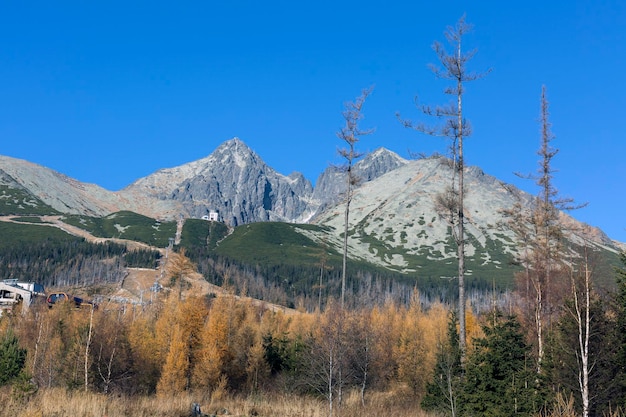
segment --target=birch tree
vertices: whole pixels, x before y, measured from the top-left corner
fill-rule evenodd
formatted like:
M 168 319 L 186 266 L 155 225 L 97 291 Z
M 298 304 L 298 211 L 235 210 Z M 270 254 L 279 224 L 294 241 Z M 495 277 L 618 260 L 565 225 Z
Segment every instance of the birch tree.
M 591 302 L 591 289 L 590 280 L 591 272 L 589 264 L 588 251 L 589 249 L 585 244 L 583 256 L 581 283 L 578 286 L 572 273 L 572 283 L 573 307 L 570 312 L 574 317 L 577 327 L 578 348 L 577 352 L 577 356 L 579 360 L 578 367 L 578 382 L 580 391 L 583 417 L 589 417 L 589 374 L 591 365 L 589 361 L 589 346 L 591 327 L 591 318 L 590 314 Z
M 570 264 L 570 296 L 562 305 L 563 314 L 556 323 L 551 339 L 553 346 L 547 350 L 545 365 L 546 369 L 545 374 L 551 378 L 551 383 L 566 394 L 573 394 L 578 414 L 584 417 L 590 416 L 609 415 L 611 410 L 620 406 L 619 395 L 616 391 L 616 361 L 615 354 L 620 348 L 614 334 L 617 318 L 607 302 L 594 288 L 593 283 L 596 279 L 597 253 L 584 230 L 581 236 L 585 241 L 580 248 L 580 256 L 577 261 Z
M 455 98 L 447 105 L 434 107 L 417 103 L 418 107 L 424 115 L 436 118 L 442 122 L 435 126 L 404 119 L 397 115 L 403 125 L 426 135 L 447 138 L 450 143 L 450 149 L 453 174 L 450 187 L 434 202 L 442 215 L 449 222 L 457 248 L 458 268 L 458 302 L 459 338 L 462 362 L 464 362 L 466 347 L 465 298 L 465 222 L 464 203 L 465 199 L 464 178 L 464 141 L 471 133 L 471 126 L 464 116 L 463 99 L 465 91 L 465 84 L 483 77 L 488 72 L 474 73 L 467 69 L 468 62 L 474 57 L 476 50 L 464 51 L 463 38 L 471 31 L 473 26 L 467 23 L 463 15 L 454 27 L 449 26 L 444 33 L 452 52 L 448 52 L 442 43 L 434 41 L 433 48 L 439 60 L 439 66 L 433 65 L 429 66 L 436 77 L 452 83 L 443 92 Z

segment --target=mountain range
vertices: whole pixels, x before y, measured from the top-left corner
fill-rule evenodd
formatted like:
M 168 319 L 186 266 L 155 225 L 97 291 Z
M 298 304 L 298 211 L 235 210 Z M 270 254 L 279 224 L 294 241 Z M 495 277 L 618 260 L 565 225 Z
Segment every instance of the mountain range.
M 240 139 L 234 138 L 225 142 L 206 157 L 177 167 L 161 169 L 148 176 L 137 180 L 120 191 L 113 192 L 94 184 L 83 183 L 45 167 L 22 160 L 0 155 L 0 197 L 14 205 L 14 213 L 5 207 L 5 214 L 24 213 L 23 209 L 46 205 L 60 213 L 100 217 L 121 211 L 131 211 L 157 219 L 201 218 L 212 212 L 218 213 L 219 219 L 230 226 L 271 221 L 315 224 L 323 227 L 315 229 L 298 229 L 314 241 L 337 248 L 341 247 L 345 205 L 343 196 L 346 188 L 345 174 L 341 167 L 330 166 L 318 177 L 315 188 L 302 174 L 296 172 L 286 176 L 270 167 Z M 349 254 L 351 258 L 365 261 L 390 270 L 418 275 L 433 263 L 452 264 L 456 251 L 447 221 L 440 216 L 434 204 L 435 197 L 449 185 L 452 174 L 447 158 L 435 157 L 407 160 L 384 148 L 380 148 L 358 161 L 352 169 L 362 181 L 354 194 L 350 208 Z M 517 250 L 516 236 L 508 225 L 504 210 L 512 208 L 516 203 L 530 204 L 531 196 L 485 173 L 479 167 L 468 167 L 465 172 L 466 198 L 468 274 L 486 267 L 498 269 L 513 261 Z M 615 253 L 625 248 L 623 244 L 613 241 L 599 229 L 594 229 L 590 241 L 599 250 Z M 579 229 L 583 226 L 566 214 L 562 214 L 563 220 Z M 570 241 L 581 242 L 575 233 L 569 233 Z M 17 198 L 6 190 L 19 191 L 23 197 Z

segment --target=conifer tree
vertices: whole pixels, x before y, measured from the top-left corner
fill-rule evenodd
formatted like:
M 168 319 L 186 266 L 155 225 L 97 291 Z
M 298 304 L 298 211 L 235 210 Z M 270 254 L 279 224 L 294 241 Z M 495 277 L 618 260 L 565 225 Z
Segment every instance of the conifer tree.
M 373 132 L 373 130 L 363 130 L 358 125 L 363 118 L 362 108 L 372 89 L 364 89 L 361 94 L 354 102 L 345 103 L 345 109 L 342 114 L 345 120 L 345 126 L 337 133 L 337 137 L 345 143 L 346 147 L 337 149 L 339 154 L 346 162 L 342 168 L 346 174 L 345 210 L 344 215 L 344 231 L 343 250 L 342 273 L 341 296 L 341 308 L 344 308 L 345 300 L 348 240 L 349 216 L 349 210 L 353 195 L 354 188 L 359 184 L 360 180 L 353 170 L 353 166 L 356 160 L 363 155 L 355 149 L 360 136 L 367 135 Z
M 135 319 L 129 326 L 128 333 L 128 342 L 130 346 L 130 354 L 134 372 L 134 384 L 133 388 L 134 392 L 146 394 L 153 393 L 156 389 L 165 355 L 161 356 L 160 351 L 154 318 L 143 316 Z
M 5 385 L 18 376 L 21 372 L 25 364 L 27 350 L 20 347 L 17 337 L 11 329 L 4 332 L 4 334 L 0 342 L 0 386 Z
M 536 375 L 533 368 L 527 363 L 531 351 L 525 341 L 518 321 L 513 316 L 505 317 L 495 311 L 492 324 L 483 328 L 485 336 L 475 340 L 472 354 L 468 356 L 459 407 L 460 415 L 474 415 L 498 417 L 508 417 L 513 415 L 530 416 L 537 412 L 542 402 L 535 385 Z
M 424 370 L 430 367 L 424 366 L 427 353 L 427 348 L 425 344 L 425 337 L 423 325 L 423 319 L 424 313 L 420 305 L 418 296 L 414 296 L 408 309 L 404 313 L 402 320 L 402 326 L 397 343 L 393 351 L 393 355 L 397 365 L 397 371 L 398 377 L 401 381 L 406 383 L 412 390 L 414 394 L 421 394 L 425 385 Z
M 436 199 L 435 203 L 441 216 L 449 222 L 457 248 L 458 270 L 458 303 L 459 337 L 462 362 L 465 356 L 466 338 L 465 309 L 465 216 L 464 203 L 465 199 L 464 176 L 465 163 L 464 152 L 464 140 L 471 135 L 471 127 L 464 115 L 463 100 L 466 83 L 481 78 L 485 73 L 478 74 L 470 72 L 467 68 L 467 64 L 475 56 L 476 50 L 464 52 L 462 40 L 472 30 L 472 26 L 465 21 L 465 16 L 462 16 L 454 27 L 448 27 L 445 33 L 446 39 L 452 48 L 452 52 L 448 52 L 440 42 L 434 42 L 433 48 L 438 58 L 440 66 L 431 65 L 431 69 L 437 78 L 451 81 L 452 85 L 443 90 L 445 94 L 453 96 L 455 100 L 448 105 L 432 107 L 427 105 L 419 105 L 420 110 L 426 115 L 443 121 L 440 125 L 430 126 L 423 123 L 415 123 L 409 120 L 402 119 L 397 115 L 404 126 L 430 136 L 443 137 L 449 139 L 453 171 L 450 187 Z
M 426 385 L 426 394 L 422 400 L 421 404 L 424 409 L 428 411 L 438 411 L 443 412 L 453 417 L 458 416 L 458 400 L 462 373 L 461 362 L 461 354 L 459 344 L 459 337 L 457 329 L 457 322 L 456 315 L 453 311 L 449 316 L 447 331 L 447 340 L 438 343 L 437 358 L 433 380 Z
M 186 352 L 186 346 L 182 336 L 181 326 L 176 325 L 173 332 L 173 336 L 165 362 L 163 366 L 161 377 L 157 386 L 157 395 L 165 397 L 169 395 L 175 395 L 181 393 L 186 390 L 188 370 L 190 366 Z

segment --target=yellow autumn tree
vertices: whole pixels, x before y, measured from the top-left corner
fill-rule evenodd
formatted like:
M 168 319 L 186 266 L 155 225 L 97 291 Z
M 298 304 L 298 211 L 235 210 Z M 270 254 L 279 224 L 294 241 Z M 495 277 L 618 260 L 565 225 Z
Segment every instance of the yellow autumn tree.
M 170 279 L 170 285 L 176 292 L 178 299 L 182 299 L 183 291 L 189 288 L 191 284 L 186 280 L 189 276 L 197 271 L 197 266 L 186 256 L 184 248 L 179 253 L 171 252 L 170 257 L 166 265 L 167 273 Z
M 260 314 L 262 314 L 262 310 L 256 307 L 248 300 L 238 301 L 238 322 L 235 331 L 235 335 L 234 344 L 231 345 L 232 358 L 228 372 L 229 379 L 234 383 L 240 386 L 244 385 L 251 380 L 248 374 L 250 367 L 252 349 L 262 347 L 262 340 L 260 332 Z M 256 357 L 253 361 L 257 363 L 260 358 Z M 262 368 L 257 371 L 261 372 Z
M 176 325 L 173 332 L 173 336 L 169 348 L 165 363 L 162 369 L 161 377 L 157 385 L 157 396 L 164 397 L 175 395 L 183 392 L 187 387 L 187 376 L 189 365 L 185 343 L 182 337 L 182 333 L 180 326 Z
M 256 337 L 252 346 L 248 349 L 246 373 L 247 375 L 247 384 L 249 389 L 253 392 L 255 392 L 262 388 L 267 381 L 270 375 L 270 369 L 265 357 L 265 349 L 264 349 L 261 337 Z
M 177 323 L 180 329 L 180 336 L 184 344 L 184 352 L 188 366 L 186 370 L 186 389 L 190 388 L 192 384 L 192 380 L 193 368 L 197 361 L 201 349 L 204 325 L 207 319 L 208 313 L 208 308 L 203 298 L 195 297 L 190 297 L 179 303 L 177 313 Z
M 161 355 L 156 333 L 155 330 L 155 321 L 153 317 L 145 315 L 137 318 L 129 325 L 129 335 L 128 335 L 133 363 L 134 368 L 137 370 L 135 378 L 135 387 L 139 393 L 150 393 L 154 392 L 161 372 L 161 368 L 165 359 L 165 355 Z
M 197 362 L 193 372 L 193 380 L 194 386 L 211 389 L 216 387 L 230 362 L 232 357 L 231 347 L 234 342 L 234 331 L 237 323 L 236 301 L 233 297 L 227 296 L 214 298 L 209 312 L 208 319 L 202 330 L 201 336 L 202 342 L 197 355 Z
M 439 303 L 435 303 L 428 308 L 419 318 L 418 323 L 421 330 L 422 359 L 421 366 L 421 376 L 422 382 L 431 380 L 435 366 L 438 347 L 442 342 L 446 340 L 447 334 L 446 335 L 449 312 L 449 309 Z
M 474 347 L 473 340 L 484 337 L 484 333 L 482 329 L 481 323 L 476 315 L 475 315 L 469 307 L 466 311 L 466 335 L 467 339 L 468 353 L 471 353 Z
M 155 333 L 156 336 L 155 341 L 157 353 L 160 361 L 164 362 L 167 355 L 174 336 L 173 332 L 178 322 L 178 311 L 180 302 L 177 297 L 168 296 L 163 302 L 156 312 Z
M 397 364 L 398 379 L 405 384 L 412 390 L 414 394 L 419 395 L 423 390 L 425 381 L 424 376 L 428 371 L 425 361 L 426 353 L 426 347 L 423 342 L 422 317 L 423 313 L 419 303 L 419 298 L 415 294 L 408 309 L 404 309 L 401 318 L 402 327 L 393 354 Z
M 378 359 L 377 366 L 379 373 L 379 378 L 384 381 L 389 381 L 395 376 L 396 365 L 394 352 L 403 327 L 403 321 L 397 305 L 393 301 L 388 301 L 383 306 L 373 308 L 369 316 L 370 321 L 374 332 L 376 336 L 376 342 L 375 349 L 383 353 Z

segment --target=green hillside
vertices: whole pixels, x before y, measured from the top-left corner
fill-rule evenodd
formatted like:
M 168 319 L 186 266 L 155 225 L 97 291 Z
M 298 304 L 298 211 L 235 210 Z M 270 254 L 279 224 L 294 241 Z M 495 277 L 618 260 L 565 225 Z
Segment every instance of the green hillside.
M 326 227 L 276 222 L 253 223 L 235 227 L 229 235 L 227 227 L 220 223 L 189 220 L 185 223 L 181 245 L 208 281 L 220 285 L 222 277 L 218 270 L 220 265 L 226 265 L 240 272 L 234 274 L 248 277 L 235 284 L 237 290 L 245 290 L 252 296 L 274 302 L 281 301 L 276 293 L 282 294 L 288 305 L 293 305 L 297 299 L 311 300 L 320 294 L 320 284 L 325 295 L 339 297 L 341 284 L 342 256 L 340 249 L 320 244 L 332 231 Z M 430 299 L 450 301 L 456 297 L 456 280 L 446 278 L 452 276 L 457 267 L 451 262 L 424 262 L 428 267 L 428 273 L 402 273 L 360 260 L 350 259 L 348 263 L 347 276 L 347 291 L 364 302 L 374 299 L 379 303 L 391 294 L 398 299 L 407 296 L 417 287 L 422 295 Z M 513 278 L 495 270 L 489 277 L 475 276 L 468 280 L 468 291 L 493 292 L 494 282 L 493 276 L 501 276 L 495 283 L 499 291 L 509 288 Z M 317 235 L 321 238 L 316 241 L 309 238 L 310 233 Z
M 41 242 L 48 242 L 51 244 L 63 242 L 68 242 L 82 240 L 65 232 L 58 228 L 49 226 L 43 222 L 39 224 L 25 224 L 4 222 L 0 222 L 0 236 L 3 236 L 0 240 L 0 256 L 2 250 L 20 245 L 37 244 Z M 28 218 L 29 221 L 39 220 L 39 218 Z
M 119 282 L 126 274 L 125 267 L 134 267 L 155 268 L 160 255 L 158 251 L 140 250 L 129 251 L 124 245 L 111 242 L 99 243 L 91 243 L 80 237 L 74 236 L 34 217 L 17 218 L 18 223 L 0 222 L 0 279 L 17 279 L 27 281 L 34 281 L 47 287 L 68 286 L 87 287 L 107 283 Z
M 295 265 L 306 265 L 311 266 L 319 264 L 324 248 L 299 232 L 300 229 L 320 229 L 316 226 L 301 225 L 273 222 L 257 223 L 243 225 L 236 228 L 231 235 L 223 241 L 213 250 L 217 254 L 234 258 L 244 263 L 268 265 L 278 264 Z M 340 258 L 336 252 L 327 250 L 330 263 L 337 263 Z
M 334 231 L 325 226 L 269 222 L 247 224 L 231 229 L 222 223 L 189 218 L 184 225 L 177 250 L 183 249 L 209 282 L 222 285 L 225 274 L 235 278 L 236 291 L 246 291 L 254 297 L 293 306 L 299 300 L 307 300 L 309 307 L 316 296 L 339 296 L 342 262 L 341 248 L 320 243 L 331 240 Z M 0 268 L 3 278 L 27 274 L 34 276 L 68 274 L 63 268 L 85 264 L 81 259 L 121 258 L 126 265 L 154 267 L 158 255 L 132 253 L 114 245 L 102 250 L 47 223 L 37 216 L 25 215 L 11 219 L 16 223 L 0 222 Z M 383 298 L 389 294 L 403 298 L 417 287 L 426 298 L 452 301 L 456 296 L 457 264 L 453 258 L 433 257 L 433 252 L 389 245 L 374 236 L 365 236 L 361 230 L 361 241 L 369 246 L 373 259 L 401 255 L 407 263 L 408 272 L 393 270 L 359 259 L 349 259 L 347 274 L 348 291 L 357 298 Z M 83 229 L 98 237 L 124 239 L 141 242 L 157 247 L 167 247 L 176 233 L 176 222 L 163 222 L 125 210 L 102 218 L 72 215 L 63 215 L 63 221 Z M 513 287 L 514 273 L 522 269 L 505 253 L 507 249 L 487 240 L 489 259 L 478 253 L 474 256 L 467 255 L 467 292 L 489 293 L 494 290 L 504 291 Z M 613 284 L 612 265 L 619 265 L 618 256 L 607 251 L 596 251 L 594 261 L 598 284 L 606 288 Z M 72 274 L 72 280 L 79 282 L 80 266 Z M 54 259 L 57 266 L 51 269 L 44 259 Z M 94 260 L 89 266 L 92 270 L 98 266 Z
M 7 185 L 0 185 L 0 215 L 4 216 L 9 215 L 51 215 L 60 214 L 59 212 L 43 202 L 36 197 L 22 189 L 11 187 Z
M 163 248 L 169 245 L 169 239 L 174 237 L 176 233 L 176 222 L 172 221 L 168 222 L 160 222 L 152 218 L 128 211 L 121 211 L 101 218 L 75 215 L 67 215 L 62 219 L 67 223 L 83 229 L 98 237 L 109 238 L 116 238 L 137 241 L 153 246 Z
M 319 265 L 324 252 L 327 264 L 337 267 L 341 266 L 341 253 L 337 248 L 325 247 L 301 233 L 306 230 L 322 237 L 332 232 L 327 228 L 314 225 L 291 224 L 276 222 L 264 222 L 239 226 L 217 246 L 210 249 L 211 253 L 233 259 L 245 264 L 258 265 L 282 265 L 315 266 Z M 374 264 L 363 261 L 351 260 L 351 267 L 357 270 L 388 274 L 413 279 L 418 283 L 448 277 L 454 277 L 457 272 L 456 262 L 452 259 L 430 259 L 425 255 L 412 255 L 407 252 L 401 254 L 410 261 L 409 268 L 413 272 L 390 271 Z M 468 257 L 468 273 L 478 281 L 494 283 L 499 287 L 509 287 L 512 283 L 514 274 L 520 268 L 513 263 L 511 257 L 505 254 L 503 248 L 493 247 L 500 256 L 488 263 L 478 257 Z M 371 237 L 362 240 L 375 248 L 377 257 L 388 257 L 399 252 L 397 248 L 392 248 Z

